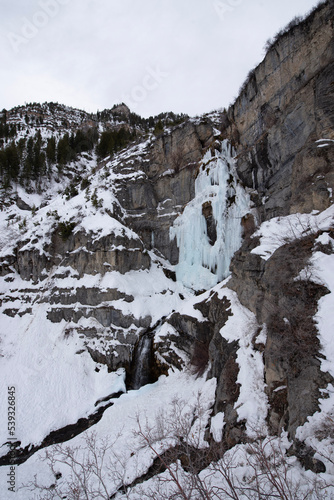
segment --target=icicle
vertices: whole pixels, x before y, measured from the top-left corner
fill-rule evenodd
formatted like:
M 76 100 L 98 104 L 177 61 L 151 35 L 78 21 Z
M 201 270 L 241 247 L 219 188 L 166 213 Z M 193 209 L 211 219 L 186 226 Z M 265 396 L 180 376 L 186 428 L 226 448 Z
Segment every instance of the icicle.
M 178 279 L 188 286 L 198 290 L 210 288 L 228 276 L 230 262 L 233 255 L 240 246 L 242 233 L 241 222 L 242 217 L 249 211 L 250 203 L 249 196 L 241 186 L 238 181 L 230 145 L 227 141 L 222 141 L 222 153 L 216 151 L 213 157 L 210 151 L 204 156 L 199 174 L 195 182 L 195 197 L 185 208 L 184 212 L 175 220 L 169 236 L 176 239 L 179 250 L 179 262 L 176 268 L 176 274 Z M 207 221 L 203 213 L 203 206 L 211 206 L 213 220 L 216 226 L 216 237 L 213 244 L 208 235 Z

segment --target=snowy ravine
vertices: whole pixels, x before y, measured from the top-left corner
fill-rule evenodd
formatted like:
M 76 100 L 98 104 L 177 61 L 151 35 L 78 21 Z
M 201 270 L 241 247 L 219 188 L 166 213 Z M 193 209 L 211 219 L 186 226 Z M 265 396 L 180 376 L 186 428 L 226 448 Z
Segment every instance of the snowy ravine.
M 177 279 L 195 290 L 204 290 L 210 288 L 228 276 L 231 258 L 241 245 L 242 237 L 241 219 L 250 211 L 250 197 L 238 180 L 231 144 L 226 140 L 221 143 L 221 152 L 216 149 L 213 154 L 211 150 L 207 152 L 201 163 L 198 175 L 195 182 L 195 197 L 185 208 L 182 214 L 175 221 L 170 231 L 171 238 L 176 238 L 179 251 L 179 262 L 176 267 Z M 214 234 L 210 239 L 207 219 L 204 215 L 205 208 L 209 210 L 210 225 Z

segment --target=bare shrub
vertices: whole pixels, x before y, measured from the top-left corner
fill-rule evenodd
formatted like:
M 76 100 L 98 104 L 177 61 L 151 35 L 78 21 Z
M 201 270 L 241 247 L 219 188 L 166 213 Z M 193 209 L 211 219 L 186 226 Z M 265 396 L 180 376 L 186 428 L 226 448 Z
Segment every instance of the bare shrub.
M 245 80 L 239 89 L 238 95 L 240 96 L 241 94 L 245 92 L 247 88 L 251 81 L 252 83 L 256 85 L 256 68 L 253 68 L 253 69 L 249 71 Z
M 39 500 L 50 500 L 66 498 L 68 500 L 91 500 L 95 498 L 103 500 L 109 500 L 111 494 L 110 489 L 110 483 L 123 484 L 123 478 L 119 471 L 123 468 L 116 465 L 120 463 L 120 457 L 114 452 L 114 448 L 117 438 L 112 442 L 107 439 L 98 440 L 95 432 L 86 435 L 84 447 L 76 447 L 66 446 L 59 444 L 51 447 L 45 451 L 43 461 L 46 461 L 56 481 L 50 486 L 45 486 L 39 483 L 35 475 L 35 480 L 21 487 L 30 491 L 39 491 L 41 495 Z M 60 470 L 66 470 L 66 476 L 63 476 Z
M 211 500 L 215 499 L 252 500 L 279 498 L 283 500 L 310 499 L 324 500 L 328 498 L 326 490 L 330 485 L 324 481 L 315 477 L 301 480 L 296 478 L 296 461 L 294 457 L 288 457 L 280 439 L 276 437 L 264 438 L 260 436 L 249 444 L 236 450 L 225 451 L 220 443 L 211 444 L 202 455 L 199 450 L 197 456 L 193 453 L 187 453 L 187 461 L 185 465 L 182 459 L 183 447 L 183 440 L 172 449 L 167 461 L 166 455 L 159 454 L 142 428 L 140 432 L 147 444 L 165 466 L 165 472 L 157 477 L 157 490 L 146 495 L 142 489 L 142 498 L 156 499 Z M 168 496 L 165 492 L 174 492 Z M 176 488 L 170 488 L 169 484 Z
M 276 437 L 263 437 L 259 431 L 256 439 L 227 451 L 223 444 L 204 440 L 203 433 L 208 421 L 208 411 L 203 404 L 202 397 L 199 392 L 195 404 L 190 406 L 185 401 L 175 398 L 168 409 L 160 412 L 157 416 L 154 426 L 150 425 L 145 415 L 136 415 L 137 428 L 134 434 L 136 445 L 131 456 L 149 452 L 153 459 L 160 467 L 151 467 L 150 471 L 130 484 L 126 483 L 126 465 L 116 454 L 117 438 L 112 443 L 107 440 L 98 441 L 95 434 L 87 435 L 84 449 L 58 445 L 47 450 L 45 458 L 56 480 L 54 484 L 48 487 L 42 486 L 35 480 L 25 487 L 34 492 L 39 491 L 41 500 L 65 499 L 72 500 L 112 499 L 145 500 L 221 500 L 228 499 L 239 500 L 272 499 L 279 498 L 283 500 L 310 499 L 325 500 L 332 485 L 314 475 L 300 476 L 300 467 L 296 466 L 296 459 L 286 455 L 287 443 Z M 67 472 L 66 478 L 59 472 L 65 468 Z
M 321 490 L 325 487 L 325 482 L 315 479 L 307 481 L 306 485 L 295 479 L 294 460 L 286 456 L 286 453 L 280 439 L 273 437 L 269 437 L 264 439 L 259 439 L 247 445 L 248 458 L 247 461 L 253 472 L 253 476 L 252 483 L 245 489 L 255 494 L 248 498 L 279 498 L 282 500 L 291 500 L 311 498 L 325 499 L 327 494 L 322 495 Z M 316 493 L 316 497 L 312 496 Z

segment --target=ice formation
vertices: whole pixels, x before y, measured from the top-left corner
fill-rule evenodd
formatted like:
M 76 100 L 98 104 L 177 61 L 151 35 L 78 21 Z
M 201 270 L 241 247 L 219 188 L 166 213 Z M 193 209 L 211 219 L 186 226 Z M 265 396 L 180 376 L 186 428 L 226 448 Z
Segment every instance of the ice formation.
M 250 200 L 249 195 L 241 185 L 237 176 L 231 145 L 226 140 L 221 143 L 221 153 L 217 150 L 213 153 L 209 150 L 205 155 L 200 166 L 200 170 L 195 182 L 195 197 L 185 208 L 183 213 L 176 219 L 170 230 L 171 239 L 176 238 L 179 251 L 179 262 L 176 267 L 177 279 L 187 286 L 197 290 L 209 289 L 229 275 L 229 268 L 232 256 L 240 247 L 242 239 L 241 218 L 250 211 Z M 207 233 L 214 232 L 214 238 Z M 205 217 L 205 207 L 207 207 L 207 212 Z

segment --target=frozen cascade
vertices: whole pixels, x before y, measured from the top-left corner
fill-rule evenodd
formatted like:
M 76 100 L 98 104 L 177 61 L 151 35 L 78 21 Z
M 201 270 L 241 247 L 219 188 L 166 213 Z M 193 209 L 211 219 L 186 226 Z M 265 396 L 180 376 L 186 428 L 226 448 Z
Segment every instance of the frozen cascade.
M 241 218 L 250 211 L 250 196 L 241 185 L 238 179 L 231 146 L 225 139 L 221 144 L 221 152 L 216 150 L 214 154 L 210 151 L 206 153 L 200 166 L 200 170 L 195 182 L 195 197 L 185 208 L 183 212 L 175 221 L 170 230 L 171 239 L 176 238 L 179 251 L 179 262 L 176 268 L 176 277 L 187 286 L 197 290 L 209 289 L 229 275 L 229 268 L 232 256 L 239 249 L 242 239 Z M 209 207 L 210 217 L 204 217 L 205 207 Z M 214 232 L 214 240 L 209 234 Z M 212 224 L 216 226 L 212 232 Z
M 147 335 L 143 334 L 139 341 L 135 352 L 134 361 L 134 371 L 131 384 L 130 384 L 132 389 L 138 389 L 144 385 L 151 382 L 152 347 L 153 339 L 151 335 Z

